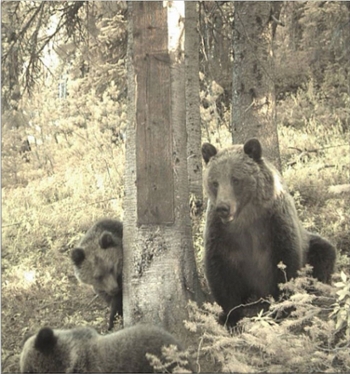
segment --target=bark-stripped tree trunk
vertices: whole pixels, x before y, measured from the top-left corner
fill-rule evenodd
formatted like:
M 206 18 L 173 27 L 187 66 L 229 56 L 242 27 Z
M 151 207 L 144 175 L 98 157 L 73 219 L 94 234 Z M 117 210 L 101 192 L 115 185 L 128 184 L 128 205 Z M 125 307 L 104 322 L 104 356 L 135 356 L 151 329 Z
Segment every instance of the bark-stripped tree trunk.
M 139 321 L 161 325 L 185 340 L 186 334 L 182 321 L 187 318 L 187 301 L 197 299 L 201 294 L 192 244 L 191 225 L 189 214 L 189 191 L 188 187 L 185 100 L 185 70 L 183 44 L 184 32 L 184 2 L 176 1 L 163 6 L 163 2 L 129 2 L 129 14 L 128 69 L 129 123 L 127 131 L 126 150 L 124 216 L 123 243 L 124 247 L 123 289 L 124 325 L 129 326 Z
M 201 122 L 200 118 L 199 83 L 199 42 L 198 23 L 197 2 L 191 1 L 185 2 L 185 55 L 186 77 L 186 117 L 187 139 L 188 170 L 189 182 L 189 189 L 191 196 L 191 204 L 195 204 L 194 208 L 197 214 L 197 209 L 202 207 L 203 200 L 202 177 L 201 142 Z
M 275 26 L 273 18 L 273 4 L 269 2 L 259 2 L 243 1 L 234 3 L 234 13 L 233 47 L 234 51 L 233 80 L 232 119 L 232 135 L 234 144 L 243 143 L 251 137 L 259 137 L 264 147 L 264 155 L 272 161 L 279 170 L 281 170 L 276 119 L 273 59 L 273 34 Z

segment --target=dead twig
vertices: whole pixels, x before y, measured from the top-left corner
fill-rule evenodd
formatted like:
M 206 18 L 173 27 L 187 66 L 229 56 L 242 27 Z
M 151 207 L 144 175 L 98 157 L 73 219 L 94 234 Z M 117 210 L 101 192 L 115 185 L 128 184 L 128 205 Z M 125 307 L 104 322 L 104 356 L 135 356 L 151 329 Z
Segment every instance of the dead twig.
M 312 149 L 303 149 L 305 150 L 295 147 L 288 147 L 288 149 L 294 149 L 300 152 L 301 154 L 302 152 L 307 153 L 318 152 L 326 149 L 342 147 L 343 146 L 349 146 L 349 144 L 339 144 L 341 145 L 337 145 L 324 147 Z
M 343 184 L 339 185 L 335 185 L 329 186 L 328 191 L 328 193 L 333 195 L 337 195 L 345 193 L 350 193 L 350 184 Z

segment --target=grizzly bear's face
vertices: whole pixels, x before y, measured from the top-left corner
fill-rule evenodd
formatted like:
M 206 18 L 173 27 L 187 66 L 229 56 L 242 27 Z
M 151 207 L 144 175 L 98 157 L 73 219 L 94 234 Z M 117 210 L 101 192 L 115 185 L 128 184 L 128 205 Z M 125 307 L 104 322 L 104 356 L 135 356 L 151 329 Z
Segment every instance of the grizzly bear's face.
M 212 206 L 223 223 L 226 224 L 238 218 L 245 208 L 254 204 L 257 208 L 273 198 L 274 190 L 274 173 L 272 169 L 268 167 L 262 158 L 262 151 L 260 143 L 257 139 L 250 139 L 243 145 L 234 145 L 228 148 L 218 152 L 214 146 L 208 143 L 203 144 L 202 149 L 203 158 L 207 165 L 204 175 L 204 184 Z
M 115 295 L 121 292 L 122 284 L 122 265 L 123 261 L 122 238 L 122 231 L 118 232 L 114 232 L 103 230 L 103 225 L 95 225 L 85 236 L 77 248 L 73 249 L 71 256 L 75 269 L 75 275 L 81 282 L 92 285 L 97 293 L 101 292 L 111 296 Z

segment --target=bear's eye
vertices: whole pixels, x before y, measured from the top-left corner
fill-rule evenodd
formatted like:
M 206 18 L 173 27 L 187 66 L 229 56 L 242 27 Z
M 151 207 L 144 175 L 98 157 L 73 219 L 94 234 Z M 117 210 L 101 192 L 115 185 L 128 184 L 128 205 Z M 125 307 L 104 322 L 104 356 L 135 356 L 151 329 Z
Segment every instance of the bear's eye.
M 212 187 L 215 189 L 217 189 L 219 185 L 220 184 L 216 181 L 212 182 Z
M 105 276 L 102 275 L 97 275 L 96 274 L 95 279 L 97 282 L 102 282 L 103 281 L 103 277 Z
M 231 179 L 233 185 L 238 185 L 240 182 L 241 181 L 237 178 L 232 176 Z

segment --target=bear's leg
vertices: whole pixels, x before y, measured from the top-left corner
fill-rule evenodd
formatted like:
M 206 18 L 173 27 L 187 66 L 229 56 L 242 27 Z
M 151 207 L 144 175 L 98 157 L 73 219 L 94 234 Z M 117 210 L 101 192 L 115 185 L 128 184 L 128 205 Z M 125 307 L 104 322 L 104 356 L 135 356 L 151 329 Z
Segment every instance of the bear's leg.
M 114 319 L 117 313 L 118 314 L 121 316 L 122 316 L 122 293 L 118 293 L 118 294 L 114 296 L 111 300 L 110 306 L 110 310 L 109 323 L 108 330 L 110 330 L 113 328 L 114 324 Z
M 331 284 L 331 276 L 333 272 L 336 258 L 336 251 L 334 247 L 328 241 L 321 237 L 315 234 L 310 234 L 309 247 L 307 253 L 307 257 L 306 262 L 313 266 L 313 277 L 324 283 Z
M 241 306 L 237 308 L 233 308 L 227 312 L 222 311 L 219 315 L 218 322 L 222 325 L 229 327 L 234 327 L 237 323 L 239 320 L 243 318 L 242 310 Z
M 227 326 L 234 327 L 241 318 L 248 317 L 250 318 L 256 315 L 262 310 L 265 312 L 269 309 L 270 302 L 263 300 L 249 300 L 242 302 L 231 309 L 229 311 L 220 313 L 219 318 L 219 323 Z
M 242 307 L 239 306 L 242 304 L 242 295 L 245 291 L 244 282 L 242 283 L 238 278 L 235 271 L 231 272 L 230 276 L 224 276 L 225 272 L 223 271 L 220 275 L 219 271 L 216 275 L 215 279 L 208 279 L 212 293 L 216 302 L 222 307 L 223 311 L 220 313 L 218 321 L 220 324 L 233 327 L 243 316 L 243 312 Z

